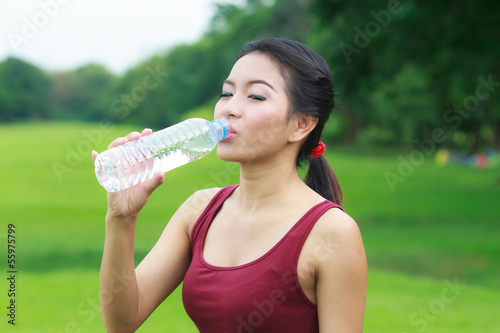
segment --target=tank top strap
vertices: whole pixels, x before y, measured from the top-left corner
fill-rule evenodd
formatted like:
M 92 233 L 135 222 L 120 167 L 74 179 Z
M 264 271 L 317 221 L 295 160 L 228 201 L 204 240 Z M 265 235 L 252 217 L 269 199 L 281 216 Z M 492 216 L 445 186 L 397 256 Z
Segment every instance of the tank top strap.
M 232 186 L 227 186 L 218 191 L 206 207 L 203 212 L 198 219 L 193 227 L 191 234 L 191 248 L 193 252 L 198 239 L 202 239 L 206 233 L 214 217 L 221 206 L 225 201 L 239 185 L 230 185 Z
M 330 201 L 326 200 L 311 208 L 301 219 L 294 229 L 292 231 L 293 236 L 290 238 L 294 238 L 298 240 L 296 244 L 296 249 L 294 257 L 294 264 L 296 267 L 303 246 L 312 229 L 319 218 L 325 213 L 329 210 L 333 208 L 338 208 L 345 212 L 345 210 L 339 205 Z

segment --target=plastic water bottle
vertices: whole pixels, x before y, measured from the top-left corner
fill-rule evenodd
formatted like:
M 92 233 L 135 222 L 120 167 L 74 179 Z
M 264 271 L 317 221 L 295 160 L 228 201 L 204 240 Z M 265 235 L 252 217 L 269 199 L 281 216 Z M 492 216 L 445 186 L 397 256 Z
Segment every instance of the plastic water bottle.
M 214 149 L 218 141 L 223 140 L 230 131 L 229 123 L 224 119 L 215 120 L 211 122 L 207 120 L 198 118 L 192 118 L 139 139 L 107 150 L 98 155 L 95 161 L 95 173 L 100 184 L 109 192 L 114 192 L 122 190 L 151 178 L 158 172 L 166 172 L 187 163 L 204 157 Z

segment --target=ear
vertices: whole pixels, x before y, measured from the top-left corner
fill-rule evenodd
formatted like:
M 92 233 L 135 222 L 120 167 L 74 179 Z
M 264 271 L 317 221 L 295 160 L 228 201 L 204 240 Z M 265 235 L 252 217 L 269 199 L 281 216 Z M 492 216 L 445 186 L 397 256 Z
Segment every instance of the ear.
M 306 115 L 300 115 L 291 120 L 293 123 L 293 131 L 290 136 L 288 140 L 290 142 L 298 142 L 306 138 L 309 133 L 314 129 L 318 122 L 318 118 Z

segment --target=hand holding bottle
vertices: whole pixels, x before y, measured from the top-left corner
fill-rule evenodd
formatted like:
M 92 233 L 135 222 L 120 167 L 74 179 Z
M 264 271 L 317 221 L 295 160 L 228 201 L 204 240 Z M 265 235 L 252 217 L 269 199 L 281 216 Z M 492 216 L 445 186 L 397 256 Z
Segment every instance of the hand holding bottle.
M 165 176 L 163 172 L 158 172 L 154 177 L 129 188 L 116 192 L 108 192 L 108 215 L 115 217 L 124 218 L 129 217 L 136 218 L 140 211 L 144 206 L 155 189 L 159 187 L 165 180 Z M 115 139 L 108 147 L 108 149 L 119 146 L 131 141 L 139 140 L 141 137 L 151 135 L 153 131 L 150 129 L 144 129 L 141 133 L 137 132 L 133 132 L 124 137 Z M 92 156 L 94 163 L 98 155 L 99 154 L 95 151 L 93 151 Z

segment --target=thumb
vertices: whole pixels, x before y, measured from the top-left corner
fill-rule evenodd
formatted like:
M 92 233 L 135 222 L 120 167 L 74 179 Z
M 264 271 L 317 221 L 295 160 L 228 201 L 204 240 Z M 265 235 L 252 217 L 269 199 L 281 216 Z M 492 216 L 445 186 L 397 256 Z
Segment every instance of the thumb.
M 94 163 L 96 158 L 97 158 L 98 154 L 94 149 L 92 152 L 92 159 Z
M 144 189 L 147 194 L 150 195 L 161 185 L 164 183 L 165 179 L 165 174 L 162 172 L 158 172 L 154 177 L 146 181 L 144 185 Z

